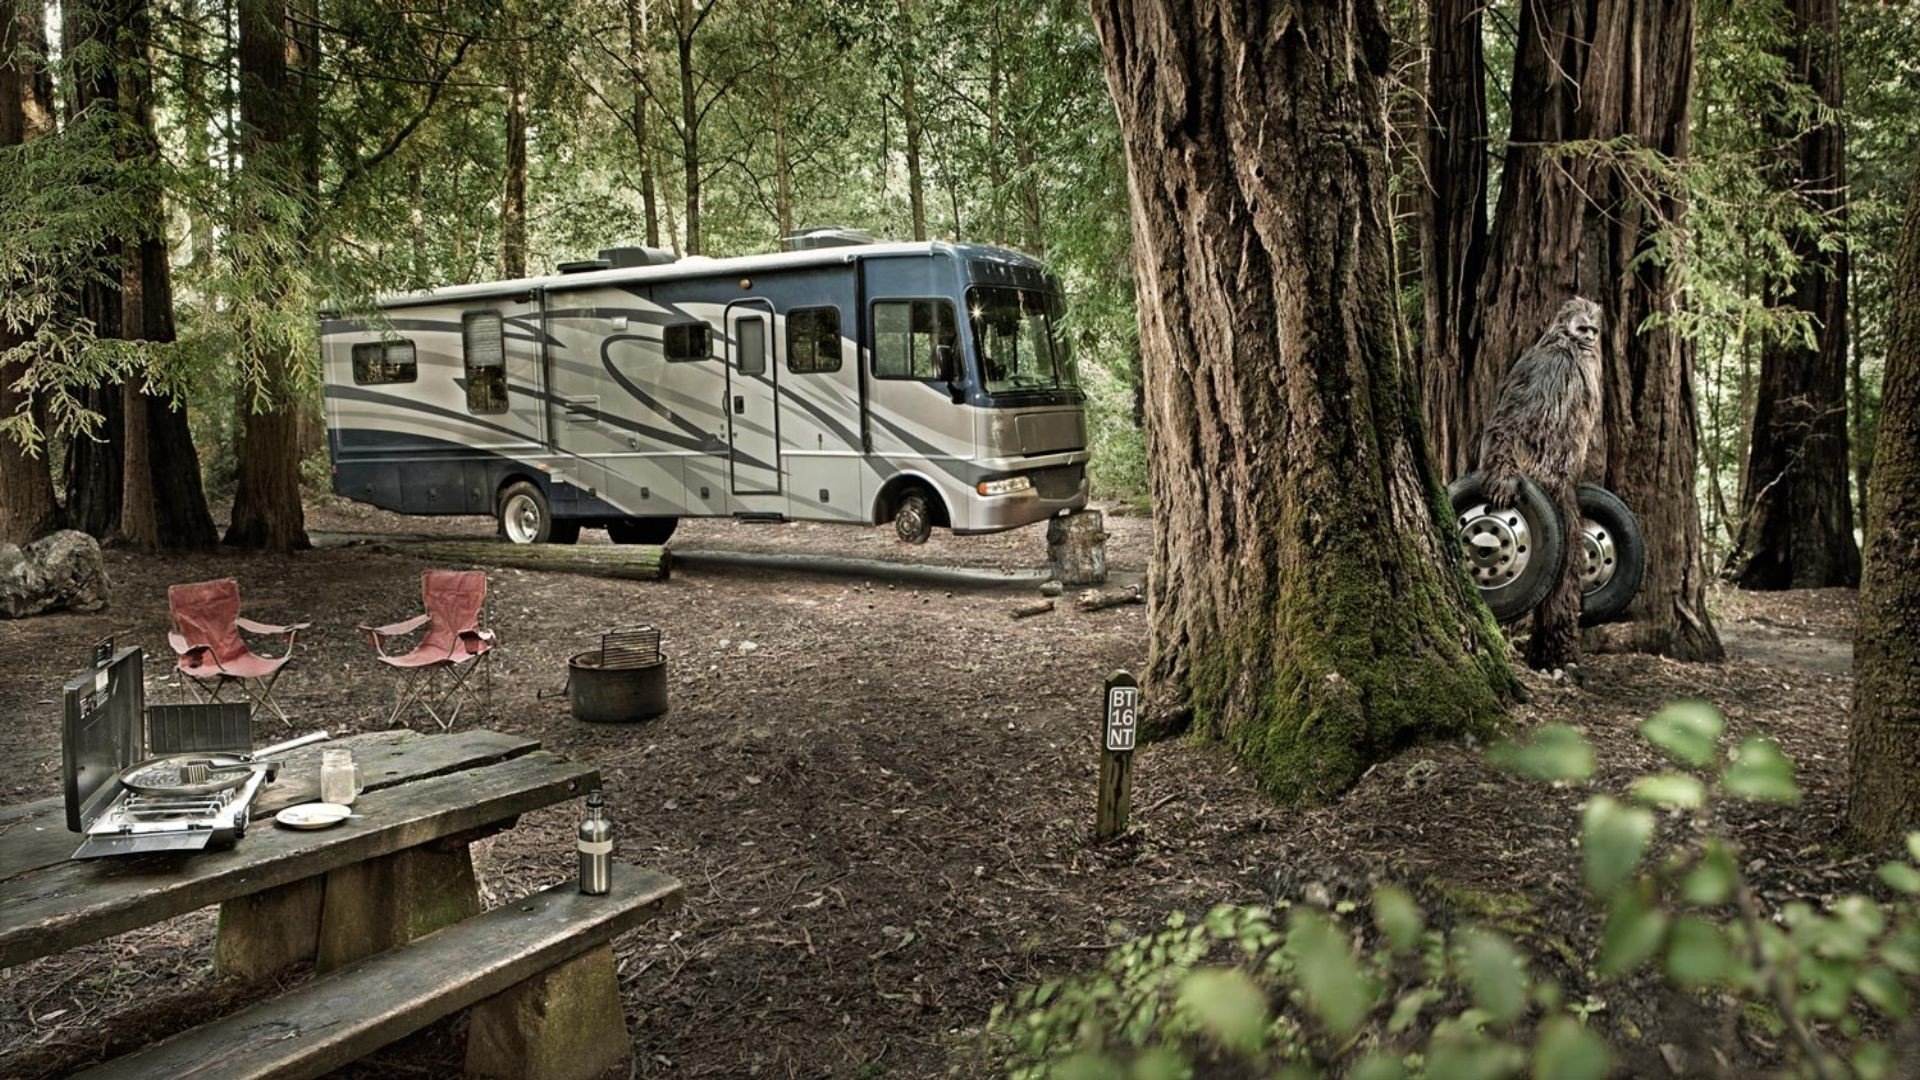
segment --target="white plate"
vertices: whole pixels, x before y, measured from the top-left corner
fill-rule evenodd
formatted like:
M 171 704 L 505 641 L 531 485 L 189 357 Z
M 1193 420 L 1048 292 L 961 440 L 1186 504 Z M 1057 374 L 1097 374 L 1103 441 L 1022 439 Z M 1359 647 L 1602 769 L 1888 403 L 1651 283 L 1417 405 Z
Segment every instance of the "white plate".
M 275 816 L 276 822 L 284 826 L 297 829 L 325 829 L 339 824 L 351 817 L 352 811 L 349 806 L 332 803 L 317 802 L 290 806 L 278 812 Z

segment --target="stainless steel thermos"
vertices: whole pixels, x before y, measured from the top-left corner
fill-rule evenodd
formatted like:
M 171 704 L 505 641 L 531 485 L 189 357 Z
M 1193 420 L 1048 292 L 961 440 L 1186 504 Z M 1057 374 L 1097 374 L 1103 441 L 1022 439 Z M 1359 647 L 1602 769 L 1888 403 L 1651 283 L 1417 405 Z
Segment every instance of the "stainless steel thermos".
M 589 794 L 587 801 L 587 815 L 579 826 L 577 847 L 579 855 L 579 888 L 582 894 L 603 895 L 610 891 L 613 844 L 610 824 L 605 814 L 602 793 L 596 790 Z

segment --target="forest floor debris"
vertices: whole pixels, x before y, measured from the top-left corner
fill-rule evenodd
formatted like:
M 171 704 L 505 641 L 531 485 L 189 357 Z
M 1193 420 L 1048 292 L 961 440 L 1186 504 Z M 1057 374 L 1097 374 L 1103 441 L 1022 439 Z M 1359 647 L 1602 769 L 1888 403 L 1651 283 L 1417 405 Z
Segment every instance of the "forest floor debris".
M 489 618 L 504 642 L 491 711 L 461 723 L 539 737 L 551 749 L 601 766 L 623 855 L 685 881 L 687 909 L 622 940 L 616 954 L 641 1076 L 973 1075 L 986 1011 L 1021 985 L 1095 965 L 1110 941 L 1159 927 L 1170 911 L 1308 895 L 1351 896 L 1389 879 L 1412 886 L 1439 917 L 1507 928 L 1574 993 L 1604 1003 L 1595 1015 L 1632 1069 L 1664 1070 L 1663 1045 L 1692 1057 L 1718 1045 L 1742 1064 L 1768 1062 L 1765 1034 L 1645 983 L 1583 983 L 1598 931 L 1573 848 L 1582 792 L 1533 785 L 1490 769 L 1472 745 L 1426 746 L 1374 767 L 1340 803 L 1310 810 L 1274 807 L 1220 749 L 1185 739 L 1145 746 L 1136 757 L 1133 832 L 1107 847 L 1091 847 L 1101 680 L 1114 667 L 1145 668 L 1145 607 L 1089 613 L 1067 605 L 1041 619 L 1016 620 L 965 591 L 720 564 L 646 583 L 495 568 Z M 1517 729 L 1556 719 L 1581 727 L 1598 749 L 1601 787 L 1619 787 L 1654 760 L 1634 729 L 1666 700 L 1697 695 L 1726 710 L 1733 733 L 1767 732 L 1795 758 L 1806 797 L 1799 808 L 1733 807 L 1720 825 L 1738 841 L 1766 901 L 1825 900 L 1863 885 L 1871 861 L 1844 855 L 1836 842 L 1844 792 L 1848 672 L 1832 664 L 1851 629 L 1852 594 L 1720 594 L 1715 614 L 1735 655 L 1726 665 L 1691 665 L 1635 655 L 1590 656 L 1583 685 L 1526 675 L 1531 701 L 1512 710 Z M 149 649 L 152 700 L 186 699 L 165 661 L 165 585 L 231 574 L 263 618 L 322 618 L 280 687 L 294 719 L 344 734 L 375 726 L 394 690 L 350 626 L 391 621 L 416 606 L 421 560 L 350 547 L 285 558 L 228 554 L 163 558 L 108 552 L 117 592 L 113 611 L 0 624 L 0 764 L 0 802 L 58 793 L 58 686 L 106 633 Z M 211 910 L 0 973 L 0 1076 L 52 1076 L 225 1010 L 245 994 L 211 973 Z M 1045 565 L 1044 529 L 899 546 L 888 529 L 685 522 L 675 545 L 1022 570 Z M 563 701 L 536 696 L 563 683 L 566 658 L 613 624 L 660 624 L 674 662 L 669 714 L 632 727 L 576 724 Z M 557 808 L 475 846 L 489 904 L 532 892 L 573 874 L 574 808 Z M 457 1020 L 399 1044 L 344 1075 L 392 1077 L 442 1074 L 459 1064 Z M 492 526 L 470 519 L 404 519 L 331 503 L 312 512 L 310 528 L 485 538 Z M 1108 559 L 1119 573 L 1143 572 L 1151 539 L 1146 519 L 1108 516 Z M 1760 633 L 1771 634 L 1759 660 L 1742 651 Z

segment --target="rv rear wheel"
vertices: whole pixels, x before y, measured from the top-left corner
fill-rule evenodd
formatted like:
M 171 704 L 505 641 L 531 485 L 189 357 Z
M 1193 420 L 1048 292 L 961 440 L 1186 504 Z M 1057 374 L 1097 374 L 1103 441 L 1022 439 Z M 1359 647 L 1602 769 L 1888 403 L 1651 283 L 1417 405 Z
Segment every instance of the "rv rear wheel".
M 501 533 L 509 542 L 516 544 L 545 543 L 554 538 L 555 524 L 548 501 L 537 485 L 523 480 L 509 486 L 502 492 L 499 504 L 499 518 Z
M 924 490 L 916 488 L 902 495 L 897 507 L 894 522 L 897 535 L 904 542 L 917 545 L 925 543 L 930 537 L 933 526 L 933 512 L 929 496 Z
M 617 544 L 637 544 L 658 545 L 666 543 L 676 530 L 679 518 L 675 517 L 650 517 L 646 518 L 632 518 L 608 523 L 607 530 L 610 539 Z

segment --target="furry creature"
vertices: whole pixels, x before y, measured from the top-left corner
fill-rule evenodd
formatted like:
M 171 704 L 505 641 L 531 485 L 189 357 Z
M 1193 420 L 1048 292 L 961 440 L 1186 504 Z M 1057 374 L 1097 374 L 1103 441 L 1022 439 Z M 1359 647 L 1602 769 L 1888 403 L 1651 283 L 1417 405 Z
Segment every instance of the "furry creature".
M 1577 486 L 1600 411 L 1600 306 L 1584 298 L 1573 298 L 1561 307 L 1543 335 L 1516 361 L 1505 377 L 1497 403 L 1480 439 L 1479 467 L 1487 476 L 1490 502 L 1497 507 L 1511 507 L 1517 500 L 1521 476 L 1534 480 L 1556 504 L 1567 539 L 1560 581 L 1534 614 L 1527 662 L 1537 669 L 1560 668 L 1577 659 L 1581 552 Z

